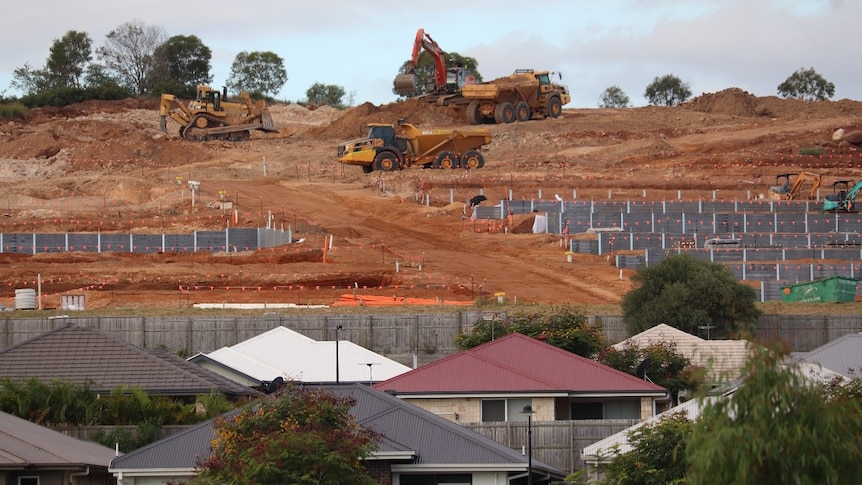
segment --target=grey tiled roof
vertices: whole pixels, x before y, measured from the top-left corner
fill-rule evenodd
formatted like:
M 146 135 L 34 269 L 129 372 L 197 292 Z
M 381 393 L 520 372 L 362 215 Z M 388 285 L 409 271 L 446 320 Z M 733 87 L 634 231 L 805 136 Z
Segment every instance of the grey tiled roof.
M 352 396 L 356 402 L 352 410 L 358 424 L 383 436 L 378 453 L 414 451 L 416 465 L 498 465 L 502 467 L 522 466 L 526 469 L 528 459 L 518 451 L 483 436 L 398 398 L 360 384 L 338 386 L 334 385 L 319 387 L 341 396 Z M 214 422 L 209 421 L 182 433 L 174 435 L 117 458 L 111 464 L 111 470 L 140 470 L 185 469 L 194 467 L 197 459 L 209 454 Z M 550 472 L 555 475 L 564 476 L 561 471 L 533 459 L 534 469 Z
M 804 354 L 800 355 L 796 361 L 822 365 L 822 367 L 851 378 L 857 378 L 862 377 L 862 334 L 858 333 L 844 335 Z
M 76 468 L 82 466 L 98 466 L 106 468 L 115 455 L 114 450 L 92 442 L 79 440 L 6 413 L 0 412 L 0 470 L 7 468 L 19 469 L 26 467 Z
M 92 389 L 98 392 L 108 392 L 120 386 L 140 388 L 151 394 L 172 396 L 206 394 L 215 389 L 229 396 L 259 396 L 258 392 L 165 351 L 143 349 L 104 332 L 88 327 L 67 325 L 15 345 L 0 352 L 0 378 L 19 380 L 34 378 L 44 381 L 59 380 L 81 384 L 89 382 Z

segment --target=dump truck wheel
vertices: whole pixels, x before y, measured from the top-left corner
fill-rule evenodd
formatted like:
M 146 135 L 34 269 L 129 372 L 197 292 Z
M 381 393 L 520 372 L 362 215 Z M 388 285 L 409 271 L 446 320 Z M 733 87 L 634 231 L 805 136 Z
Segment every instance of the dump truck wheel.
M 363 173 L 369 173 L 373 172 L 373 165 L 363 165 L 361 166 Z
M 434 168 L 451 169 L 457 168 L 459 164 L 458 159 L 455 154 L 450 151 L 444 151 L 439 153 L 434 163 Z
M 516 116 L 517 121 L 521 122 L 525 122 L 530 120 L 532 115 L 530 107 L 526 102 L 522 101 L 516 104 L 515 110 Z
M 498 104 L 495 108 L 494 115 L 495 122 L 498 124 L 506 124 L 514 122 L 516 118 L 515 111 L 513 104 L 508 102 Z
M 482 154 L 478 151 L 474 150 L 470 150 L 461 155 L 461 167 L 468 169 L 476 169 L 484 167 L 484 158 Z
M 548 99 L 547 104 L 547 115 L 552 118 L 557 118 L 561 115 L 562 111 L 562 104 L 560 98 L 556 96 L 553 96 Z
M 395 171 L 399 169 L 399 164 L 397 158 L 393 153 L 389 152 L 380 152 L 375 156 L 374 161 L 374 169 L 382 171 Z
M 482 124 L 484 118 L 481 114 L 479 108 L 479 101 L 471 101 L 468 105 L 466 109 L 466 118 L 467 122 L 471 124 L 476 125 Z

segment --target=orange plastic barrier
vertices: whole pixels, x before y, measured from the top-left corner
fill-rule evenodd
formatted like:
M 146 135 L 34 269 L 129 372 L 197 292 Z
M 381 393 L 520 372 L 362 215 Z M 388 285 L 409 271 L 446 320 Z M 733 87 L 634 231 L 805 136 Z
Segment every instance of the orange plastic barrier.
M 473 305 L 474 301 L 463 301 L 422 298 L 399 297 L 395 296 L 363 295 L 343 294 L 341 299 L 334 302 L 331 306 L 335 307 L 340 306 L 403 306 L 407 305 L 420 306 L 436 306 L 457 305 L 462 306 Z

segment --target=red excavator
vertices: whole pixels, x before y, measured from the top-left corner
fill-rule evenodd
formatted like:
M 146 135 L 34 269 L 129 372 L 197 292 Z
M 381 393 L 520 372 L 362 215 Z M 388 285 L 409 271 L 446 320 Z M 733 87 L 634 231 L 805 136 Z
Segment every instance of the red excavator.
M 422 48 L 432 56 L 435 66 L 433 84 L 429 83 L 422 97 L 429 102 L 435 102 L 442 105 L 448 104 L 451 99 L 460 98 L 460 90 L 463 85 L 475 82 L 475 76 L 462 66 L 448 67 L 444 58 L 445 54 L 434 39 L 421 28 L 417 32 L 411 57 L 408 62 L 404 73 L 397 75 L 394 81 L 394 91 L 401 96 L 410 96 L 415 95 L 417 91 L 415 70 Z

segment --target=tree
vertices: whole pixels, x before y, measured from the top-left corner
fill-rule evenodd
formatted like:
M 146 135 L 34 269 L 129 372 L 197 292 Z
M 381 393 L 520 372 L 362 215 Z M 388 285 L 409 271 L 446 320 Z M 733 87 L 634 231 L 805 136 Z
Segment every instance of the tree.
M 279 92 L 287 80 L 287 75 L 282 58 L 273 52 L 248 52 L 242 51 L 235 57 L 227 83 L 228 88 L 235 92 L 244 91 L 257 95 L 274 95 Z
M 694 424 L 687 448 L 688 476 L 689 483 L 706 484 L 752 484 L 763 485 L 791 483 L 801 485 L 828 484 L 856 484 L 862 474 L 862 416 L 859 399 L 825 399 L 822 387 L 808 379 L 796 367 L 782 365 L 783 353 L 762 347 L 748 360 L 739 388 L 728 397 L 709 403 L 702 411 L 700 420 Z
M 155 59 L 153 77 L 154 92 L 169 93 L 182 97 L 195 97 L 197 85 L 211 83 L 213 78 L 210 73 L 212 52 L 196 35 L 177 35 L 171 37 L 155 49 L 154 54 Z
M 651 424 L 646 424 L 629 433 L 628 439 L 632 449 L 624 454 L 615 449 L 613 458 L 602 470 L 605 479 L 599 482 L 604 485 L 663 485 L 671 483 L 679 483 L 685 479 L 687 467 L 686 460 L 686 446 L 692 431 L 693 424 L 684 413 L 674 413 Z
M 327 105 L 340 108 L 344 106 L 342 99 L 345 95 L 345 91 L 343 87 L 336 85 L 325 85 L 316 81 L 306 92 L 307 101 L 310 105 L 319 106 Z
M 58 87 L 74 87 L 78 88 L 82 86 L 81 79 L 87 64 L 92 59 L 92 40 L 87 33 L 70 30 L 60 39 L 56 39 L 51 46 L 46 68 L 54 85 Z
M 155 61 L 154 53 L 156 48 L 163 43 L 165 34 L 160 27 L 146 25 L 139 20 L 135 20 L 123 24 L 107 34 L 105 44 L 97 50 L 97 55 L 107 70 L 114 73 L 121 86 L 128 88 L 139 95 L 149 92 Z
M 375 484 L 360 462 L 376 448 L 376 438 L 371 432 L 361 429 L 352 418 L 350 410 L 355 403 L 354 398 L 341 398 L 325 391 L 287 386 L 280 394 L 263 399 L 233 414 L 216 420 L 212 454 L 200 464 L 201 472 L 192 483 L 243 483 L 268 484 L 340 484 L 344 483 Z
M 543 335 L 548 338 L 546 343 L 585 357 L 592 357 L 605 347 L 605 340 L 600 328 L 589 324 L 585 315 L 580 311 L 570 306 L 562 305 L 539 310 L 527 310 L 509 315 L 508 321 L 481 320 L 475 323 L 471 333 L 456 335 L 456 344 L 459 349 L 469 349 L 505 335 L 516 332 L 532 337 Z
M 609 347 L 600 352 L 597 358 L 598 362 L 621 371 L 634 375 L 638 366 L 648 358 L 649 363 L 646 373 L 652 382 L 670 390 L 674 401 L 677 402 L 680 391 L 694 391 L 698 387 L 703 376 L 703 369 L 692 366 L 690 359 L 678 353 L 675 342 L 656 342 L 644 347 L 639 347 L 635 345 L 627 345 L 621 350 Z
M 25 65 L 14 69 L 11 84 L 12 87 L 21 91 L 26 95 L 30 95 L 35 94 L 50 88 L 50 73 L 45 69 L 36 69 L 31 67 L 28 62 Z
M 600 97 L 599 108 L 627 108 L 631 107 L 630 99 L 622 89 L 618 86 L 614 85 L 614 86 L 607 87 Z
M 650 105 L 659 106 L 674 106 L 689 99 L 692 93 L 691 93 L 689 85 L 673 74 L 668 74 L 661 77 L 656 77 L 653 82 L 648 85 L 645 91 L 645 95 Z
M 835 87 L 833 83 L 829 82 L 819 74 L 812 68 L 807 69 L 801 68 L 791 75 L 777 87 L 778 94 L 783 98 L 795 98 L 807 101 L 821 101 L 829 99 L 834 95 Z
M 721 264 L 701 261 L 688 254 L 681 254 L 666 258 L 659 265 L 641 267 L 632 278 L 635 287 L 622 298 L 621 305 L 629 333 L 633 335 L 659 324 L 663 323 L 695 335 L 699 334 L 700 327 L 714 326 L 716 335 L 734 335 L 750 331 L 760 314 L 756 306 L 756 293 L 752 288 L 737 281 L 727 267 Z
M 432 91 L 429 86 L 433 88 L 436 69 L 436 65 L 433 56 L 424 50 L 418 56 L 415 68 L 413 72 L 416 78 L 416 93 L 412 97 L 428 93 Z M 469 74 L 474 76 L 476 82 L 482 82 L 482 77 L 478 70 L 478 63 L 475 58 L 464 56 L 456 52 L 450 53 L 443 53 L 443 58 L 447 60 L 449 66 L 463 66 Z M 404 74 L 408 68 L 409 61 L 405 61 L 398 72 Z

